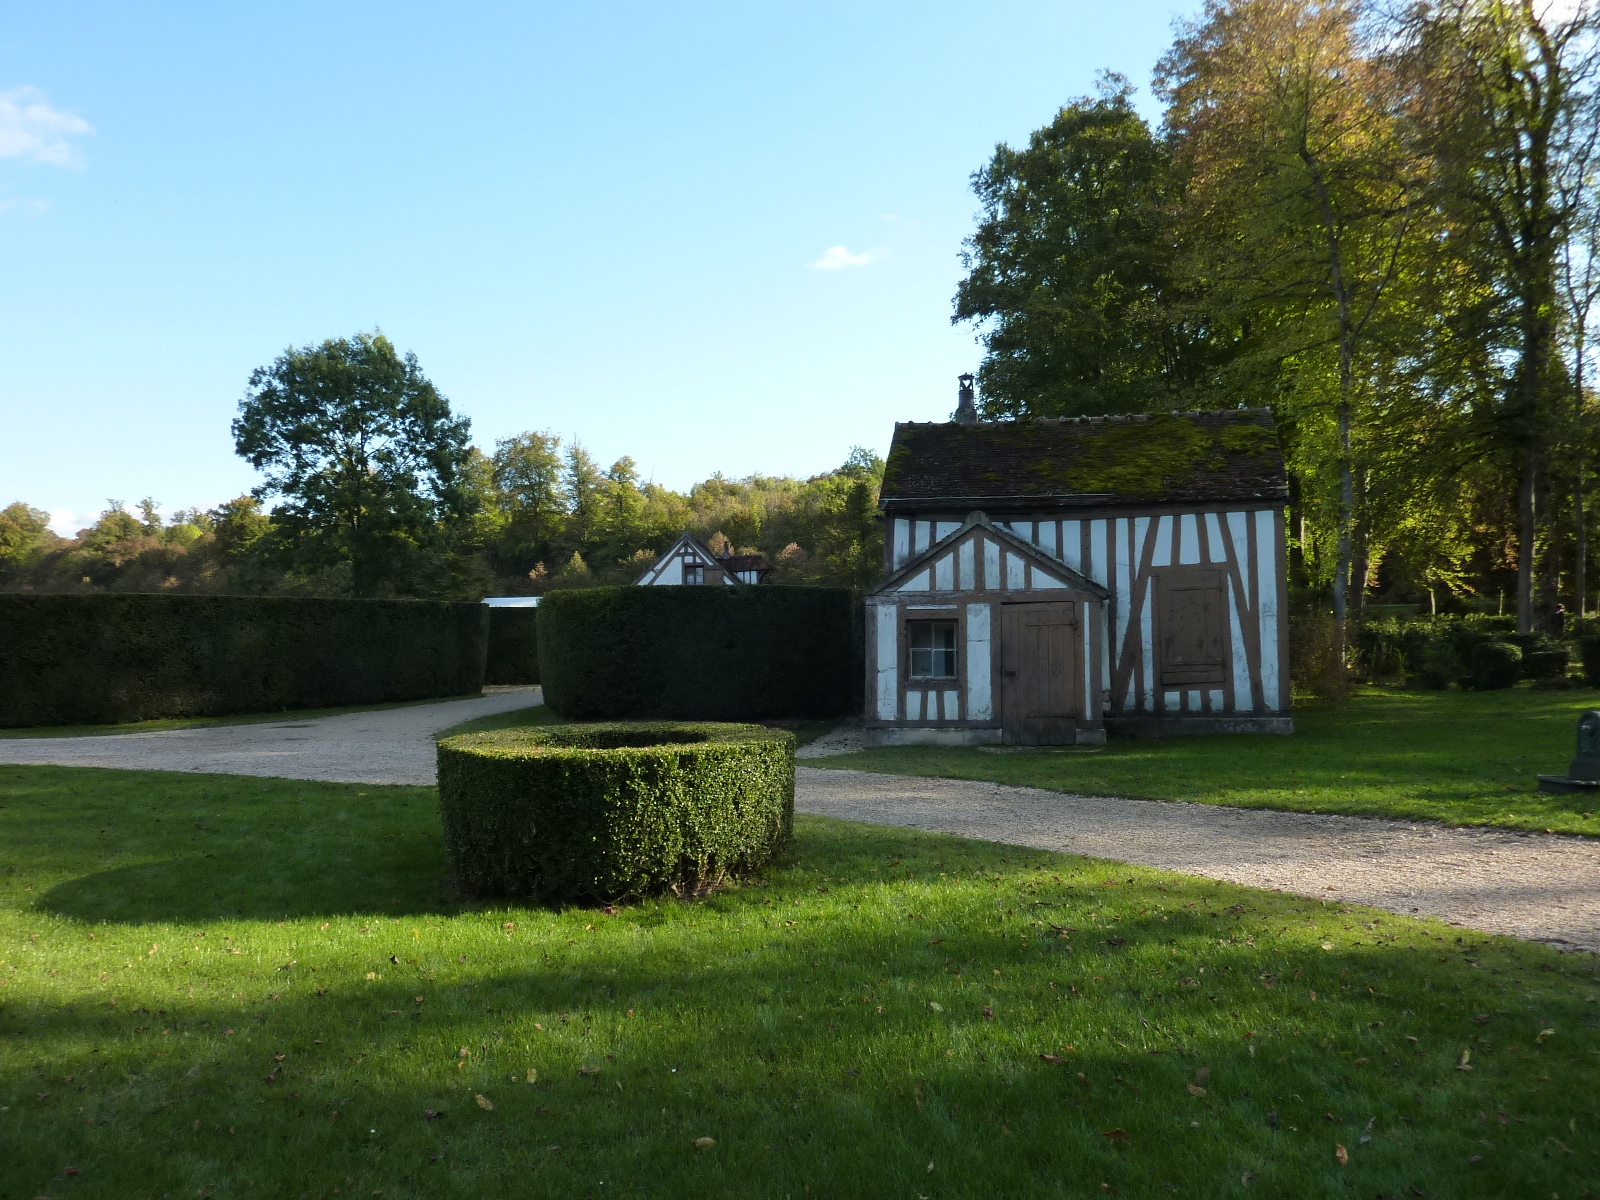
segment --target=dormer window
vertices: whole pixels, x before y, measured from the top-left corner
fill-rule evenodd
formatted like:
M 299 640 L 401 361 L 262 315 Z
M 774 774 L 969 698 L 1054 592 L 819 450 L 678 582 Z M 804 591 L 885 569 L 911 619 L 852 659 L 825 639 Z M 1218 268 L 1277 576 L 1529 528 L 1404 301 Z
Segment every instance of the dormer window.
M 703 564 L 695 563 L 685 563 L 683 569 L 683 580 L 686 585 L 703 585 L 705 581 L 704 576 L 705 568 Z

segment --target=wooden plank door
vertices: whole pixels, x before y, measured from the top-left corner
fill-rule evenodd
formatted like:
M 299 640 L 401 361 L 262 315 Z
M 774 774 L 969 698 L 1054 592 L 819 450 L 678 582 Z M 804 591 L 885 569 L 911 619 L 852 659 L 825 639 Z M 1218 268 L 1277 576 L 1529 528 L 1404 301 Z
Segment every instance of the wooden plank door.
M 1076 718 L 1081 714 L 1082 672 L 1080 627 L 1076 602 L 1002 604 L 1001 689 L 1003 737 L 1007 744 L 1022 745 L 1073 744 L 1076 740 Z

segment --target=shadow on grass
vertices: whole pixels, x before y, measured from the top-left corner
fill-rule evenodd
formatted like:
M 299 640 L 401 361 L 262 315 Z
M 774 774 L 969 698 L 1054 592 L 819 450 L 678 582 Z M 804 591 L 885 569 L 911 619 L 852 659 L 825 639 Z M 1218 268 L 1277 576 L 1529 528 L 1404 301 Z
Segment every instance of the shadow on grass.
M 1590 961 L 1392 916 L 1120 865 L 902 830 L 801 818 L 792 855 L 766 881 L 691 904 L 653 900 L 609 914 L 514 907 L 463 913 L 433 895 L 443 864 L 432 790 L 37 768 L 0 780 L 0 854 L 55 875 L 36 905 L 87 922 L 35 922 L 20 890 L 1 892 L 0 922 L 26 968 L 7 975 L 0 1015 L 0 1196 L 160 1193 L 326 1195 L 775 1196 L 1003 1196 L 1237 1194 L 1243 1176 L 1271 1196 L 1567 1194 L 1600 1170 L 1590 1097 L 1600 1084 Z M 162 922 L 214 923 L 209 931 L 151 930 Z
M 1246 912 L 1124 919 L 1118 947 L 1088 942 L 1078 955 L 1021 941 L 1001 943 L 955 898 L 928 897 L 920 917 L 849 929 L 844 916 L 717 946 L 707 937 L 661 954 L 622 914 L 577 943 L 578 924 L 543 927 L 543 937 L 500 936 L 497 920 L 454 931 L 472 948 L 464 965 L 446 931 L 406 958 L 404 930 L 373 938 L 348 960 L 281 968 L 224 1001 L 239 981 L 213 982 L 202 999 L 141 997 L 129 981 L 118 1009 L 96 1002 L 6 1007 L 0 1026 L 27 1072 L 29 1135 L 12 1143 L 14 1178 L 43 1189 L 68 1146 L 89 1181 L 117 1176 L 124 1189 L 340 1186 L 454 1196 L 449 1172 L 466 1172 L 481 1194 L 586 1195 L 603 1178 L 609 1194 L 888 1196 L 925 1183 L 932 1160 L 943 1196 L 1060 1195 L 1062 1180 L 1153 1195 L 1181 1183 L 1185 1194 L 1231 1194 L 1245 1173 L 1268 1195 L 1539 1194 L 1572 1186 L 1597 1164 L 1592 1148 L 1556 1153 L 1572 1104 L 1555 1089 L 1528 1094 L 1539 1072 L 1592 1081 L 1593 1065 L 1567 1066 L 1567 1051 L 1589 1049 L 1577 996 L 1551 997 L 1540 1019 L 1571 1033 L 1560 1053 L 1504 1019 L 1485 1027 L 1456 995 L 1435 1007 L 1426 993 L 1446 968 L 1409 950 L 1363 946 L 1330 954 L 1303 939 L 1285 950 L 1282 988 L 1262 989 L 1255 950 L 1201 935 L 1284 908 L 1227 888 Z M 722 898 L 723 935 L 803 889 Z M 1186 954 L 1182 970 L 1151 978 L 1175 941 Z M 899 835 L 898 848 L 940 849 L 932 837 Z M 1456 1071 L 1463 1043 L 1476 1050 L 1474 1073 Z M 1189 989 L 1176 976 L 1197 971 L 1214 982 Z M 54 1079 L 36 1082 L 33 1063 L 49 1061 Z M 1350 1166 L 1335 1163 L 1334 1144 L 1349 1146 Z M 1515 1122 L 1478 1116 L 1508 1108 Z M 1491 949 L 1485 969 L 1509 966 Z

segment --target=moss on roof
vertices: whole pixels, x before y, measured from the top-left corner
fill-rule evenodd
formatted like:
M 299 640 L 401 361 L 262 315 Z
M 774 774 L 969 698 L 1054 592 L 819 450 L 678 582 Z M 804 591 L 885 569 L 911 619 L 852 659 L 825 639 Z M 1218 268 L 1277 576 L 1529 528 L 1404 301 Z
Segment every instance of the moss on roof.
M 993 422 L 968 427 L 951 423 L 898 425 L 886 466 L 883 499 L 1104 496 L 1119 501 L 1192 500 L 1275 497 L 1285 488 L 1281 453 L 1271 416 L 1263 410 L 1226 410 L 1219 412 L 1165 414 L 1091 420 Z

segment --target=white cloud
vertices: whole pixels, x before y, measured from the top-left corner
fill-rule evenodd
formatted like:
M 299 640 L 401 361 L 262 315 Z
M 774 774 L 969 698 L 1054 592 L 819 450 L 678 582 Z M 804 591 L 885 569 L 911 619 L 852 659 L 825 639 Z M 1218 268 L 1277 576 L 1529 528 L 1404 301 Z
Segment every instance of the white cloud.
M 48 524 L 50 529 L 59 536 L 70 539 L 76 536 L 79 531 L 93 525 L 98 518 L 99 513 L 79 514 L 70 509 L 52 509 Z
M 49 199 L 39 198 L 13 198 L 0 198 L 0 214 L 16 211 L 35 217 L 40 216 L 49 210 L 51 205 Z
M 819 270 L 837 270 L 868 265 L 882 256 L 878 253 L 872 252 L 853 253 L 845 245 L 837 245 L 827 248 L 819 258 L 807 264 L 810 269 Z
M 81 155 L 70 139 L 94 133 L 92 126 L 81 117 L 51 107 L 38 89 L 23 86 L 0 91 L 0 159 L 18 159 L 66 167 L 82 166 Z

